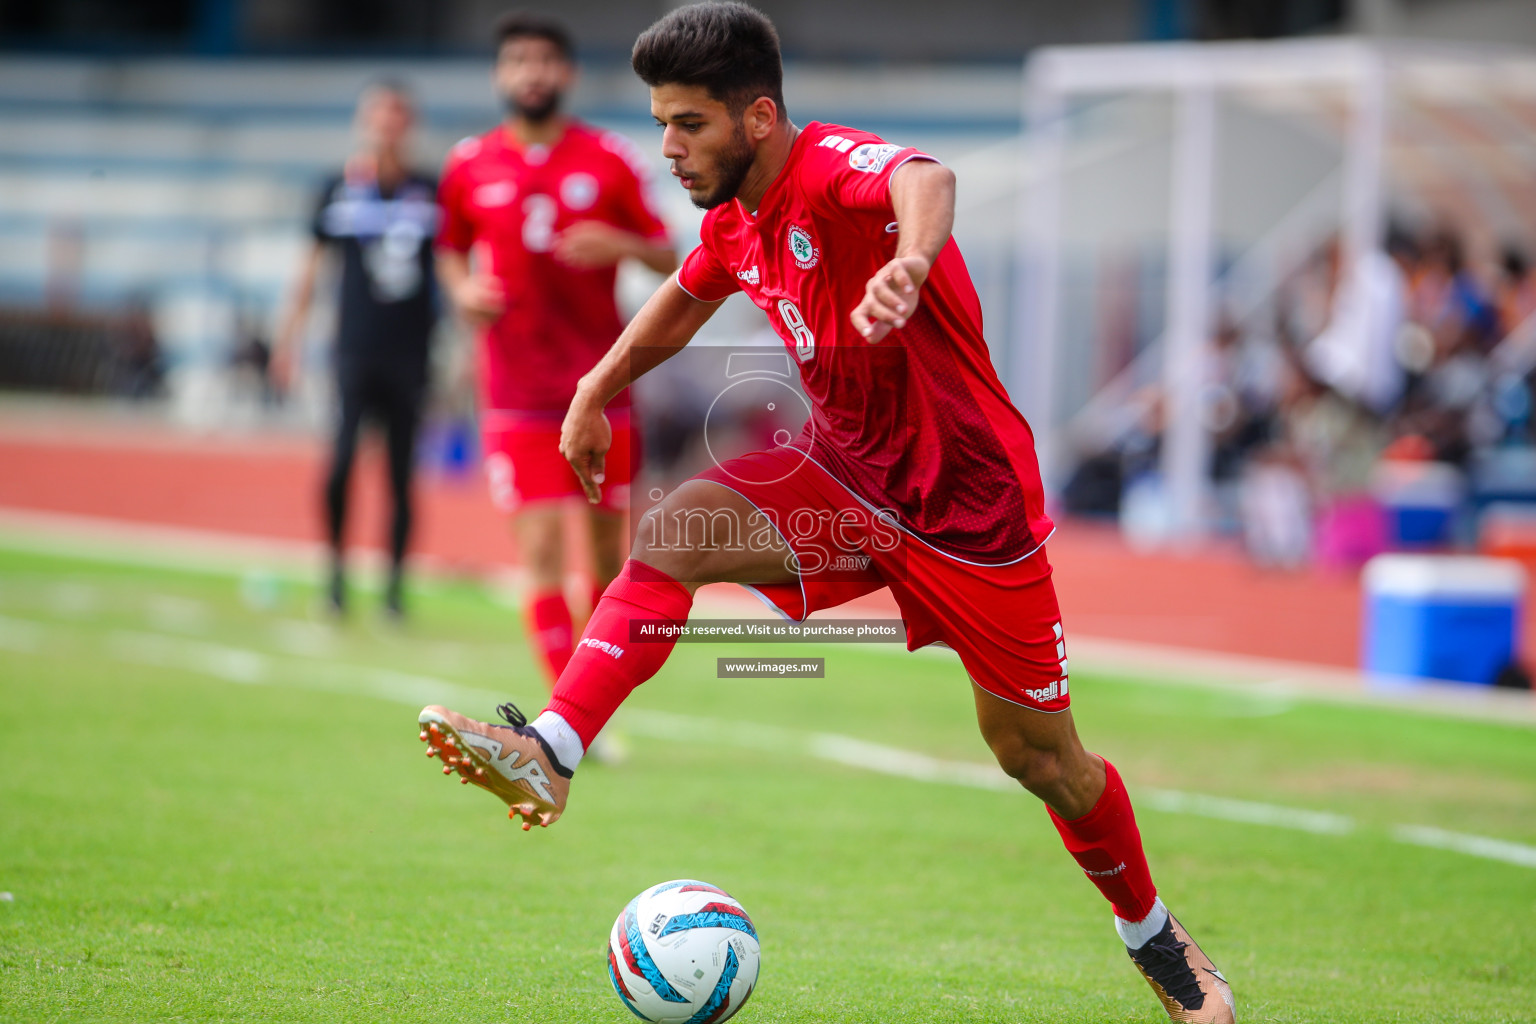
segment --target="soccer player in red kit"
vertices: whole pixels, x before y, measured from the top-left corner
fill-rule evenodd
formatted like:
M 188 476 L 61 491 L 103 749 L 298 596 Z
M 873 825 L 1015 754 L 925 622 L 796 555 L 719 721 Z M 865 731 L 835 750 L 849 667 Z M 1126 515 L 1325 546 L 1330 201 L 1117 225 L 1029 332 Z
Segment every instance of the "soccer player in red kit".
M 796 360 L 813 412 L 802 433 L 785 445 L 721 463 L 675 489 L 656 510 L 660 523 L 691 514 L 726 528 L 692 546 L 642 526 L 623 571 L 606 592 L 544 712 L 531 723 L 504 704 L 505 725 L 479 722 L 438 706 L 422 710 L 420 734 L 445 767 L 502 798 L 526 828 L 560 818 L 582 750 L 629 693 L 658 670 L 671 650 L 667 643 L 635 642 L 630 623 L 685 623 L 698 585 L 713 581 L 744 582 L 794 619 L 888 585 L 903 612 L 909 649 L 942 641 L 957 652 L 971 680 L 981 730 L 1002 768 L 1042 801 L 1071 855 L 1111 904 L 1119 937 L 1174 1021 L 1231 1022 L 1235 1015 L 1229 984 L 1157 898 L 1126 788 L 1110 762 L 1083 749 L 1070 710 L 1065 642 L 1044 545 L 1051 534 L 1030 429 L 1006 396 L 988 357 L 977 296 L 953 239 L 954 175 L 930 157 L 855 129 L 786 119 L 777 36 L 765 16 L 740 3 L 705 3 L 673 10 L 638 39 L 631 62 L 647 85 L 673 173 L 706 214 L 700 243 L 581 384 L 564 422 L 560 447 L 597 501 L 613 433 L 601 410 L 612 395 L 683 347 L 726 297 L 739 289 L 764 311 Z
M 444 217 L 437 242 L 439 275 L 456 308 L 477 332 L 482 438 L 492 501 L 509 518 L 532 592 L 526 608 L 528 636 L 554 681 L 570 659 L 574 639 L 572 615 L 564 594 L 564 505 L 584 489 L 558 448 L 560 424 L 581 378 L 609 349 L 624 326 L 614 298 L 617 263 L 632 258 L 665 275 L 677 264 L 665 227 L 645 198 L 645 159 L 627 138 L 583 124 L 560 110 L 576 75 L 571 38 L 560 24 L 534 15 L 510 14 L 498 24 L 494 82 L 510 113 L 503 124 L 455 146 L 448 157 L 438 194 Z M 606 408 L 616 436 L 601 501 L 586 507 L 596 577 L 593 604 L 622 566 L 627 540 L 626 515 L 634 446 L 628 391 L 620 391 Z

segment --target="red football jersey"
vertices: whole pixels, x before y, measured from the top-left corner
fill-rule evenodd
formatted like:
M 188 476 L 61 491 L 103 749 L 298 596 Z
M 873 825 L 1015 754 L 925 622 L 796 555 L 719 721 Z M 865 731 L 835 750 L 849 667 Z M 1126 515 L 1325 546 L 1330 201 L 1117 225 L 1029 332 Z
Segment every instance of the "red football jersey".
M 890 511 L 906 530 L 948 555 L 981 564 L 1006 564 L 1024 558 L 1040 546 L 1051 532 L 1031 431 L 998 379 L 983 337 L 980 302 L 954 240 L 945 246 L 921 291 L 921 305 L 905 326 L 872 346 L 855 331 L 849 319 L 871 277 L 896 254 L 897 233 L 889 177 L 907 160 L 933 158 L 851 128 L 813 123 L 800 130 L 787 162 L 753 213 L 734 200 L 706 214 L 699 246 L 687 257 L 677 279 L 686 292 L 703 301 L 715 301 L 741 289 L 762 309 L 797 361 L 814 413 L 794 443 L 867 504 Z
M 438 194 L 443 213 L 438 248 L 469 252 L 504 284 L 506 313 L 480 336 L 482 402 L 488 410 L 563 414 L 574 395 L 576 383 L 612 345 L 624 326 L 614 296 L 617 268 L 578 269 L 559 262 L 552 254 L 561 231 L 580 221 L 595 220 L 656 240 L 666 239 L 666 227 L 645 199 L 646 165 L 636 146 L 622 136 L 573 121 L 553 146 L 524 146 L 503 126 L 456 144 L 447 159 Z M 614 405 L 628 404 L 627 392 Z

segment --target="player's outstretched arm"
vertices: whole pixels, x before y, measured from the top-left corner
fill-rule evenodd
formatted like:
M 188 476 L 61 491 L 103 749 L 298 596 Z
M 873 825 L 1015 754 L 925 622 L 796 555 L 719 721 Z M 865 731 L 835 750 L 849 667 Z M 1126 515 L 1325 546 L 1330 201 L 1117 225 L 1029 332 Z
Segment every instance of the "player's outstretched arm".
M 890 191 L 899 232 L 896 256 L 868 281 L 864 297 L 849 317 L 855 329 L 870 343 L 880 342 L 892 329 L 903 328 L 920 301 L 920 290 L 935 260 L 948 242 L 953 228 L 955 201 L 955 176 L 948 168 L 927 160 L 910 160 L 891 174 Z
M 560 449 L 574 469 L 590 503 L 599 502 L 606 455 L 612 443 L 612 431 L 602 411 L 610 401 L 635 380 L 682 349 L 724 300 L 702 303 L 683 290 L 673 275 L 658 288 L 598 364 L 582 378 L 562 426 Z
M 325 252 L 323 244 L 315 243 L 305 254 L 295 279 L 285 312 L 276 333 L 269 376 L 278 391 L 286 393 L 291 389 L 301 362 L 304 333 L 309 319 L 317 282 Z
M 581 269 L 611 266 L 625 259 L 635 259 L 657 274 L 669 274 L 677 269 L 677 256 L 668 240 L 651 238 L 594 220 L 574 223 L 560 235 L 554 251 L 556 258 L 567 265 Z

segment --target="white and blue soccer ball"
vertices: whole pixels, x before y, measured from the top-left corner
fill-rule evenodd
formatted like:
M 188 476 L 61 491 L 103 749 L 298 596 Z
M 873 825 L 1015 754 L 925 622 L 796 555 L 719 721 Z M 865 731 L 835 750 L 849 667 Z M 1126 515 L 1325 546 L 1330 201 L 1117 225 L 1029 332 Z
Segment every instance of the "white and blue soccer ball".
M 641 1019 L 656 1024 L 717 1024 L 733 1016 L 748 999 L 758 979 L 760 952 L 756 929 L 741 904 L 723 890 L 698 880 L 675 880 L 652 886 L 630 901 L 616 921 L 610 935 L 608 959 L 611 983 L 627 1008 Z

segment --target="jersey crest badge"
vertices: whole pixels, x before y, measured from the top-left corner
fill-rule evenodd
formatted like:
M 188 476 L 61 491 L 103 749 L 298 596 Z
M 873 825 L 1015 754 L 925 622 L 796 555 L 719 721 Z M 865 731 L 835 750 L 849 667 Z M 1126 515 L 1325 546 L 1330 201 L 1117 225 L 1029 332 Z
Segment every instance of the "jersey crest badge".
M 568 209 L 575 211 L 581 211 L 591 208 L 598 198 L 599 188 L 597 179 L 590 174 L 583 172 L 576 172 L 564 177 L 560 187 L 561 200 Z
M 820 252 L 809 233 L 797 225 L 791 225 L 788 234 L 788 244 L 791 255 L 797 267 L 803 270 L 809 270 L 816 266 L 820 258 Z

